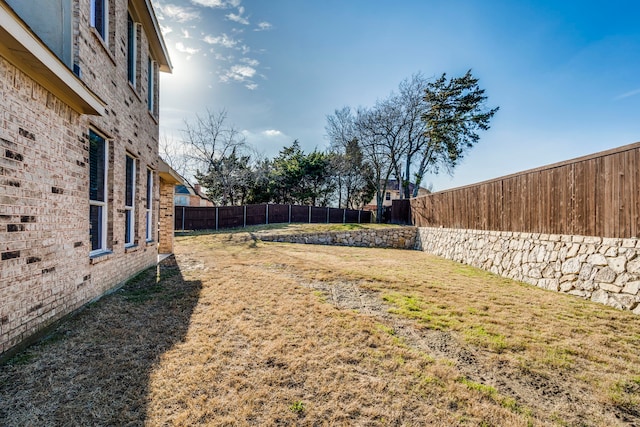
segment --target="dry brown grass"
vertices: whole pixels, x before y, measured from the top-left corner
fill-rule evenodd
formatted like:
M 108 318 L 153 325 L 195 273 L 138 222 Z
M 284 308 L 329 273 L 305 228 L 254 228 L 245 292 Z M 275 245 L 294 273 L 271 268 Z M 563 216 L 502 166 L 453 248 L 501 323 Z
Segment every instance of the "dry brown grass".
M 393 250 L 262 243 L 243 233 L 180 237 L 177 242 L 175 263 L 162 266 L 159 278 L 154 270 L 60 326 L 51 337 L 0 367 L 0 422 L 9 425 L 408 425 L 633 425 L 640 422 L 640 319 L 632 314 L 524 285 L 419 252 Z

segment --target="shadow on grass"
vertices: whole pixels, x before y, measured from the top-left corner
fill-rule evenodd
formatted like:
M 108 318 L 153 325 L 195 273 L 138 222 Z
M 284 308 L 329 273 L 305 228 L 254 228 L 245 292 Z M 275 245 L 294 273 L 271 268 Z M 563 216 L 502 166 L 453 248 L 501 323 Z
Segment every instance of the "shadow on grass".
M 0 366 L 0 424 L 13 426 L 32 425 L 144 425 L 149 387 L 149 376 L 165 352 L 184 340 L 187 333 L 191 316 L 199 297 L 202 282 L 184 280 L 174 257 L 169 257 L 157 267 L 150 268 L 132 279 L 121 289 L 88 306 L 78 314 L 58 326 L 50 335 Z

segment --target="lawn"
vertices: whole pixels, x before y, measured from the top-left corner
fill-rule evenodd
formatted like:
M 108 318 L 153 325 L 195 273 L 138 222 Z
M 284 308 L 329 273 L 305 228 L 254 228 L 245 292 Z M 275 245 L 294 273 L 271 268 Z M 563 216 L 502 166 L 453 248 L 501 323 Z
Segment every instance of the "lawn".
M 47 338 L 0 366 L 0 424 L 5 425 L 425 425 L 514 426 L 525 425 L 596 426 L 636 425 L 640 423 L 640 317 L 569 296 L 545 291 L 417 251 L 263 243 L 247 232 L 188 235 L 177 238 L 175 255 L 57 327 Z

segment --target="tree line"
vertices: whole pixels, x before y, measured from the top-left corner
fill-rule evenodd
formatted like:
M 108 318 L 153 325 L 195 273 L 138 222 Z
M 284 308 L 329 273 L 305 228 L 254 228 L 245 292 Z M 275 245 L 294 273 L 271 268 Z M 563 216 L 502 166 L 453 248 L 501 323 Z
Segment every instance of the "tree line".
M 479 131 L 489 129 L 489 122 L 499 108 L 485 108 L 487 97 L 470 70 L 461 77 L 448 78 L 444 73 L 438 78 L 427 78 L 420 72 L 400 82 L 397 90 L 371 107 L 344 107 L 327 116 L 326 130 L 329 141 L 327 150 L 305 153 L 296 139 L 271 159 L 262 158 L 251 151 L 242 134 L 227 122 L 226 111 L 197 115 L 195 121 L 185 123 L 184 139 L 179 145 L 163 143 L 162 154 L 171 166 L 185 177 L 191 177 L 205 189 L 206 196 L 217 205 L 236 205 L 258 203 L 276 203 L 359 208 L 375 196 L 379 218 L 389 182 L 393 179 L 400 184 L 401 195 L 407 198 L 415 196 L 426 175 L 452 171 L 468 150 L 479 141 Z M 414 183 L 413 195 L 410 192 L 410 182 Z

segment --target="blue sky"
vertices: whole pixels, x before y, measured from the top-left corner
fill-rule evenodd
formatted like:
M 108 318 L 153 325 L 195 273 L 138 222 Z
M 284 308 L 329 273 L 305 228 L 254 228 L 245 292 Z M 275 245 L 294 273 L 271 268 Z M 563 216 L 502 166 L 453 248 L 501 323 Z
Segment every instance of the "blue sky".
M 640 2 L 619 1 L 393 0 L 153 0 L 174 67 L 173 74 L 161 76 L 161 137 L 180 139 L 185 120 L 192 120 L 196 113 L 226 109 L 230 120 L 259 151 L 270 157 L 297 138 L 305 150 L 323 149 L 329 144 L 325 136 L 326 116 L 344 106 L 367 107 L 388 96 L 402 80 L 419 71 L 428 76 L 458 76 L 471 68 L 488 96 L 488 107 L 501 106 L 490 127 L 451 175 L 427 176 L 435 191 L 464 185 L 640 141 Z

